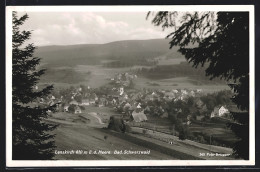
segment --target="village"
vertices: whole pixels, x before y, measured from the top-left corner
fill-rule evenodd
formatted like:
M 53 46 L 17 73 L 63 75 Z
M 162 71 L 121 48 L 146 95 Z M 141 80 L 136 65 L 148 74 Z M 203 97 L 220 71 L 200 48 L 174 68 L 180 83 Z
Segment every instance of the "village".
M 41 106 L 55 106 L 55 112 L 49 111 L 50 114 L 58 112 L 73 114 L 79 114 L 84 113 L 86 109 L 93 107 L 99 108 L 106 107 L 114 111 L 117 117 L 122 119 L 129 126 L 137 126 L 149 129 L 161 128 L 155 123 L 150 123 L 149 119 L 166 119 L 171 123 L 167 131 L 181 139 L 194 139 L 194 137 L 188 137 L 189 126 L 209 124 L 214 120 L 218 119 L 231 122 L 230 109 L 235 109 L 234 105 L 224 102 L 215 102 L 215 104 L 206 99 L 212 95 L 208 96 L 202 89 L 191 90 L 185 89 L 161 90 L 153 90 L 144 88 L 141 90 L 134 89 L 134 84 L 135 80 L 138 76 L 134 74 L 125 73 L 121 73 L 109 79 L 109 84 L 103 87 L 97 88 L 92 88 L 88 86 L 81 85 L 77 87 L 70 87 L 70 88 L 57 91 L 47 97 L 39 99 L 38 102 Z M 100 116 L 107 114 L 95 113 Z M 202 142 L 206 142 L 204 138 Z

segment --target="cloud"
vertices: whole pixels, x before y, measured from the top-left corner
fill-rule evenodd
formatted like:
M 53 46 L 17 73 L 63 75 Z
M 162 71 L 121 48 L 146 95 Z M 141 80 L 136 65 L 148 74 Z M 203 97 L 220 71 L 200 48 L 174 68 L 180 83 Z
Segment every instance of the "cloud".
M 144 19 L 144 13 L 138 13 L 129 15 L 122 13 L 118 14 L 109 14 L 110 18 L 106 17 L 106 14 L 102 13 L 78 12 L 65 13 L 65 12 L 46 13 L 40 12 L 42 13 L 33 12 L 35 13 L 28 13 L 29 18 L 23 27 L 23 29 L 28 30 L 33 30 L 31 40 L 29 40 L 38 46 L 45 45 L 63 45 L 95 43 L 104 43 L 121 40 L 164 38 L 167 34 L 159 28 L 153 26 Z M 135 17 L 135 20 L 131 19 L 131 15 Z

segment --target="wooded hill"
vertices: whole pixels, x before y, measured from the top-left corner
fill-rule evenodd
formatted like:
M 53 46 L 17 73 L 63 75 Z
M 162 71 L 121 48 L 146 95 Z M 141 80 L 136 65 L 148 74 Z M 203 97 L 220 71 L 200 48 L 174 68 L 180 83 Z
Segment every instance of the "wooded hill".
M 169 40 L 165 39 L 153 39 L 151 40 L 133 40 L 119 41 L 103 44 L 84 44 L 80 45 L 52 46 L 48 46 L 38 47 L 34 55 L 42 58 L 42 63 L 47 64 L 51 66 L 72 66 L 80 64 L 83 65 L 93 65 L 100 64 L 105 61 L 111 62 L 116 61 L 124 62 L 127 67 L 129 62 L 132 65 L 140 65 L 140 61 L 144 66 L 146 60 L 155 58 L 159 56 L 166 56 L 169 58 L 175 58 L 184 57 L 177 51 L 177 47 L 173 47 L 172 49 L 169 49 Z M 150 62 L 146 63 L 150 65 Z

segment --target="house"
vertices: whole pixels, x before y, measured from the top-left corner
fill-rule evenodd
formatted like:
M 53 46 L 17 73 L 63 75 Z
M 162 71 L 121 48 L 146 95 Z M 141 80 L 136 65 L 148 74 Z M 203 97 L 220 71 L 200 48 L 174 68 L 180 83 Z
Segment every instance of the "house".
M 122 87 L 120 87 L 119 92 L 120 92 L 120 96 L 122 96 L 124 92 L 124 88 Z
M 128 109 L 131 107 L 131 104 L 127 102 L 124 106 L 123 109 L 127 110 Z
M 44 103 L 44 99 L 42 98 L 40 98 L 40 103 Z
M 90 105 L 96 104 L 95 103 L 95 99 L 89 99 L 89 101 Z
M 82 101 L 81 105 L 84 106 L 89 106 L 90 104 L 90 100 L 88 99 L 82 99 Z
M 229 110 L 223 106 L 222 105 L 219 109 L 219 107 L 215 107 L 211 114 L 210 118 L 211 116 L 211 118 L 216 117 L 220 117 L 224 116 L 224 115 L 229 113 Z
M 181 90 L 182 95 L 187 95 L 188 94 L 186 90 Z
M 137 107 L 135 107 L 141 109 L 141 103 L 138 103 Z
M 192 116 L 190 115 L 188 115 L 187 118 L 187 120 L 191 120 Z
M 50 106 L 52 106 L 56 103 L 52 100 L 48 102 L 49 107 Z
M 96 101 L 97 99 L 98 101 L 98 98 L 96 94 L 94 93 L 93 93 L 89 95 L 89 99 L 92 100 Z
M 155 98 L 151 95 L 147 95 L 145 98 L 145 100 L 146 100 L 149 101 L 147 100 L 153 101 L 154 99 Z
M 199 99 L 196 101 L 196 105 L 198 108 L 202 108 L 202 107 L 204 103 Z
M 197 121 L 203 121 L 201 120 L 205 117 L 203 115 L 200 115 L 196 116 L 196 118 Z
M 195 97 L 195 92 L 192 90 L 190 93 L 191 96 L 194 97 Z
M 81 113 L 82 113 L 82 112 L 79 106 L 76 106 L 75 109 L 74 113 L 76 114 Z
M 175 89 L 171 91 L 174 93 L 178 93 L 178 90 Z
M 135 122 L 138 122 L 147 121 L 147 118 L 143 111 L 142 111 L 138 113 L 135 111 L 133 111 L 131 116 Z
M 164 99 L 168 101 L 170 101 L 175 98 L 175 96 L 173 92 L 168 92 L 164 93 Z
M 218 116 L 218 112 L 219 108 L 217 107 L 215 107 L 213 111 L 211 113 L 210 118 L 217 117 Z
M 197 91 L 196 89 L 197 93 L 201 93 L 202 91 L 202 89 L 197 89 Z
M 112 103 L 113 105 L 117 104 L 117 100 L 114 98 L 113 97 Z
M 75 100 L 73 100 L 68 104 L 72 105 L 73 104 L 78 106 L 80 104 Z
M 144 113 L 149 113 L 151 111 L 149 106 L 146 106 L 144 110 L 146 112 Z
M 96 104 L 96 106 L 100 107 L 104 107 L 106 104 L 104 100 L 103 99 L 102 97 L 100 100 L 95 102 Z
M 165 112 L 159 117 L 164 118 L 168 118 L 168 114 L 169 113 Z
M 80 88 L 79 86 L 78 91 L 81 92 L 82 90 L 81 86 Z
M 225 114 L 229 113 L 228 109 L 227 109 L 223 106 L 222 105 L 219 109 L 219 116 L 221 117 Z
M 124 99 L 128 100 L 126 99 L 128 99 L 128 95 L 126 93 L 124 96 Z
M 64 112 L 69 112 L 69 107 L 70 106 L 66 105 L 64 107 Z

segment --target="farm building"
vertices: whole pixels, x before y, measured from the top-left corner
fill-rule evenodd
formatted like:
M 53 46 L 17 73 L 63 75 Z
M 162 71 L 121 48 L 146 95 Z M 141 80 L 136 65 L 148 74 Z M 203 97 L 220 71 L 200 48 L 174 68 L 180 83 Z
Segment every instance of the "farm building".
M 135 122 L 138 122 L 147 121 L 147 118 L 143 111 L 138 113 L 135 111 L 132 112 L 132 117 Z
M 75 109 L 74 113 L 76 114 L 81 113 L 82 113 L 82 112 L 79 106 L 76 106 Z

